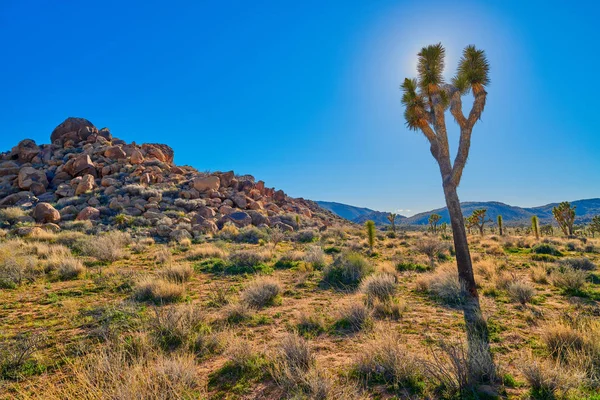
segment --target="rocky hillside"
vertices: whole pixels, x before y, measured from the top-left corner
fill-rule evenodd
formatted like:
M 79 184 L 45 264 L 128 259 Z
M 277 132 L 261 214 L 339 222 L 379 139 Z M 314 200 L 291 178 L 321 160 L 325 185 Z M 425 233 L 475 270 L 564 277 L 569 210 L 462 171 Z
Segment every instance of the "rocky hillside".
M 128 144 L 112 135 L 108 128 L 97 129 L 89 120 L 81 118 L 69 118 L 53 130 L 50 136 L 51 144 L 39 145 L 28 139 L 21 141 L 11 151 L 0 154 L 0 208 L 19 207 L 28 212 L 13 223 L 24 234 L 33 230 L 44 228 L 56 230 L 69 225 L 69 221 L 91 220 L 101 230 L 109 230 L 115 225 L 130 226 L 151 235 L 168 239 L 191 238 L 198 235 L 216 232 L 228 223 L 241 227 L 252 225 L 262 227 L 276 227 L 285 231 L 297 229 L 299 225 L 322 227 L 330 225 L 336 217 L 311 201 L 291 198 L 282 191 L 266 187 L 264 181 L 257 181 L 251 176 L 236 176 L 233 171 L 226 172 L 202 173 L 191 167 L 174 165 L 174 151 L 166 144 Z

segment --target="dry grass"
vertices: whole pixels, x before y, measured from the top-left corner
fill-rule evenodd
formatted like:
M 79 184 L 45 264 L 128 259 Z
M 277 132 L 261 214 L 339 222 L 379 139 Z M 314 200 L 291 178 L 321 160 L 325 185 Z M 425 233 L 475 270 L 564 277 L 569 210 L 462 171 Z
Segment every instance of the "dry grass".
M 532 300 L 536 293 L 535 289 L 528 283 L 524 281 L 516 281 L 509 284 L 507 288 L 507 292 L 512 300 L 521 304 L 524 305 Z
M 360 286 L 360 291 L 366 295 L 368 304 L 372 304 L 377 300 L 381 302 L 390 302 L 397 290 L 396 276 L 389 274 L 383 273 L 369 276 L 363 280 Z
M 439 267 L 434 273 L 423 276 L 417 282 L 417 289 L 423 291 L 427 292 L 444 303 L 450 305 L 458 305 L 464 303 L 465 294 L 465 290 L 458 278 L 458 274 L 454 266 L 449 264 L 445 264 Z
M 193 268 L 186 264 L 181 264 L 179 265 L 171 265 L 166 267 L 159 271 L 159 275 L 164 279 L 168 280 L 168 281 L 181 284 L 190 280 L 193 274 Z
M 240 295 L 241 302 L 252 308 L 261 308 L 269 305 L 273 305 L 277 297 L 282 291 L 282 286 L 280 282 L 272 278 L 266 277 L 260 277 L 249 283 Z
M 60 280 L 72 280 L 77 279 L 86 273 L 86 269 L 83 264 L 80 260 L 72 257 L 64 258 L 58 261 L 56 269 L 57 275 Z
M 193 261 L 199 260 L 207 258 L 212 258 L 227 259 L 227 253 L 222 249 L 212 244 L 206 243 L 195 247 L 187 253 L 186 259 Z
M 126 257 L 127 253 L 125 247 L 131 243 L 131 238 L 129 234 L 118 231 L 112 231 L 106 234 L 91 238 L 85 243 L 82 249 L 82 254 L 93 257 L 100 261 L 109 263 L 117 261 Z
M 422 363 L 417 359 L 412 351 L 407 348 L 402 337 L 396 333 L 387 331 L 381 328 L 376 330 L 366 343 L 363 344 L 354 363 L 354 370 L 359 377 L 367 383 L 392 385 L 406 388 L 416 390 L 420 387 L 423 380 L 423 372 Z
M 181 300 L 184 294 L 185 290 L 182 285 L 177 284 L 160 279 L 146 277 L 137 283 L 134 289 L 133 295 L 136 301 L 149 301 L 158 304 L 175 302 Z
M 341 333 L 353 333 L 365 330 L 369 330 L 373 325 L 372 311 L 363 304 L 357 302 L 353 302 L 349 304 L 341 307 L 337 311 L 337 316 L 333 329 Z
M 132 352 L 128 344 L 120 342 L 110 343 L 82 358 L 76 360 L 67 366 L 67 374 L 60 384 L 40 388 L 39 397 L 50 400 L 75 399 L 113 399 L 117 400 L 144 399 L 166 400 L 177 398 L 195 398 L 205 392 L 205 388 L 197 374 L 197 364 L 192 354 L 172 354 L 164 355 L 159 352 L 143 351 L 143 348 L 149 344 L 139 343 L 138 347 L 142 351 Z

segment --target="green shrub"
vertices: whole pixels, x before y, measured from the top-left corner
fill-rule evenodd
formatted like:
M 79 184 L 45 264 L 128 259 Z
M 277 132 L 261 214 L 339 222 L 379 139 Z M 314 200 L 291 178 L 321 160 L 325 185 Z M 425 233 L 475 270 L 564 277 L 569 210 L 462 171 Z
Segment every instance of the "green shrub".
M 556 247 L 551 244 L 547 243 L 542 243 L 535 245 L 531 250 L 532 253 L 537 254 L 543 254 L 555 256 L 562 256 L 562 254 Z
M 295 239 L 297 242 L 304 243 L 311 243 L 317 240 L 318 240 L 318 234 L 313 230 L 308 229 L 300 231 L 296 234 Z
M 400 272 L 409 271 L 422 272 L 426 272 L 431 270 L 431 266 L 412 262 L 408 261 L 404 261 L 397 264 L 396 265 L 396 270 Z
M 363 303 L 353 303 L 338 310 L 338 317 L 332 327 L 334 331 L 342 334 L 359 332 L 360 330 L 370 329 L 373 325 L 372 313 Z
M 261 240 L 265 242 L 269 240 L 269 236 L 265 230 L 252 226 L 247 226 L 249 227 L 242 228 L 236 236 L 235 234 L 234 241 L 240 243 L 258 244 Z
M 371 264 L 358 253 L 348 252 L 350 253 L 344 253 L 337 257 L 334 262 L 325 268 L 323 280 L 329 285 L 341 288 L 346 287 L 357 287 L 365 277 L 373 271 Z

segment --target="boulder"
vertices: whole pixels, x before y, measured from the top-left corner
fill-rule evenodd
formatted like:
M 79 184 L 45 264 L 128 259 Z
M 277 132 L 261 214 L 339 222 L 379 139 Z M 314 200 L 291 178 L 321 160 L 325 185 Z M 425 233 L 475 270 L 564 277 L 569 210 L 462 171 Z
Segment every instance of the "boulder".
M 85 207 L 84 209 L 79 212 L 76 218 L 76 220 L 96 220 L 100 218 L 100 211 L 97 209 L 93 207 Z
M 249 210 L 251 211 L 247 211 L 247 214 L 250 215 L 252 225 L 258 226 L 261 225 L 270 225 L 270 223 L 269 218 L 257 211 Z
M 36 197 L 30 192 L 18 192 L 16 193 L 10 194 L 4 198 L 0 198 L 0 207 L 8 207 L 19 206 L 27 204 L 32 204 L 37 201 L 37 197 Z
M 116 160 L 125 159 L 126 157 L 126 153 L 122 150 L 121 146 L 112 146 L 105 150 L 104 155 L 107 158 L 112 160 Z
M 86 140 L 92 133 L 98 133 L 97 128 L 89 121 L 83 118 L 79 118 L 69 117 L 54 129 L 51 135 L 51 142 L 54 143 L 58 141 L 62 144 L 68 140 L 72 140 L 75 142 Z
M 247 207 L 248 203 L 246 197 L 243 193 L 239 192 L 235 194 L 230 198 L 233 202 L 238 208 L 244 209 Z
M 18 179 L 18 185 L 20 189 L 25 190 L 29 190 L 33 184 L 33 187 L 41 185 L 44 189 L 48 187 L 49 183 L 45 173 L 44 172 L 31 167 L 24 167 L 19 170 Z M 34 183 L 38 183 L 40 185 L 34 185 Z
M 215 176 L 208 176 L 206 177 L 198 177 L 193 180 L 193 186 L 198 192 L 202 193 L 207 192 L 213 190 L 218 190 L 220 186 L 220 181 L 219 177 Z
M 232 222 L 234 224 L 238 227 L 244 227 L 250 225 L 252 222 L 252 217 L 245 212 L 234 212 L 225 216 L 224 216 L 219 220 L 217 224 L 220 229 L 228 222 Z
M 235 176 L 234 172 L 232 171 L 228 171 L 230 172 L 226 172 L 219 175 L 220 181 L 220 186 L 225 188 L 230 187 Z
M 75 191 L 75 195 L 78 196 L 85 193 L 92 191 L 96 186 L 94 177 L 89 174 L 85 174 L 82 178 L 77 187 Z
M 77 157 L 65 165 L 65 171 L 74 177 L 81 176 L 88 174 L 92 175 L 93 177 L 97 177 L 97 172 L 94 164 L 88 154 L 82 154 Z
M 286 196 L 283 190 L 278 190 L 274 192 L 273 196 L 273 200 L 278 203 L 281 203 L 285 201 Z
M 31 162 L 33 158 L 39 154 L 41 149 L 36 145 L 35 141 L 29 139 L 25 139 L 18 143 L 18 145 L 13 148 L 10 154 L 11 159 L 19 161 L 20 163 L 24 163 Z
M 141 151 L 137 149 L 136 149 L 131 152 L 130 160 L 131 164 L 136 165 L 142 164 L 144 161 L 144 157 Z
M 12 175 L 16 175 L 19 173 L 20 167 L 18 164 L 13 161 L 7 161 L 0 163 L 0 177 L 2 177 Z
M 173 163 L 174 156 L 174 152 L 172 148 L 168 146 L 163 144 L 158 144 L 153 143 L 149 144 L 142 144 L 142 152 L 149 158 L 153 157 L 162 162 L 169 164 Z
M 60 213 L 49 203 L 40 202 L 36 206 L 33 211 L 33 217 L 37 223 L 56 223 L 60 221 L 61 217 Z

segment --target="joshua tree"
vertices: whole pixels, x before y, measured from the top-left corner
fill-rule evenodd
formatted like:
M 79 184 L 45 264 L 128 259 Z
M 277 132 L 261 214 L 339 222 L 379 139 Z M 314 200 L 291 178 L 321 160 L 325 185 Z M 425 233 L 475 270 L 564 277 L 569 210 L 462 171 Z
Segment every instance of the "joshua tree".
M 497 223 L 499 230 L 500 237 L 501 236 L 503 236 L 503 220 L 501 215 L 498 215 L 497 218 Z
M 456 76 L 447 84 L 443 77 L 445 50 L 441 43 L 424 47 L 418 54 L 418 79 L 405 79 L 401 86 L 403 91 L 402 102 L 405 108 L 404 115 L 408 129 L 422 132 L 430 144 L 430 151 L 439 166 L 446 203 L 449 213 L 456 255 L 459 280 L 466 290 L 465 304 L 463 308 L 468 340 L 468 354 L 472 366 L 483 357 L 485 368 L 471 368 L 470 375 L 476 380 L 493 379 L 495 372 L 489 345 L 489 336 L 486 322 L 481 313 L 478 293 L 473 271 L 464 220 L 457 191 L 469 153 L 473 128 L 483 113 L 487 95 L 485 88 L 489 83 L 489 64 L 483 51 L 471 46 L 465 48 L 459 63 Z M 449 109 L 460 129 L 460 138 L 457 153 L 452 163 L 451 159 L 446 124 L 446 112 Z M 473 105 L 467 116 L 463 113 L 462 96 L 473 93 Z
M 573 236 L 573 228 L 575 216 L 575 206 L 571 206 L 570 202 L 562 202 L 557 206 L 552 209 L 553 215 L 562 231 L 565 236 Z
M 484 234 L 484 227 L 487 222 L 492 222 L 491 220 L 486 218 L 487 209 L 475 209 L 472 214 L 472 215 L 467 218 L 467 224 L 471 227 L 477 227 L 479 230 L 481 236 L 485 235 Z
M 600 233 L 600 215 L 597 215 L 592 218 L 589 229 L 592 235 L 592 237 L 595 237 L 595 233 Z
M 532 226 L 532 230 L 538 240 L 539 240 L 540 234 L 539 220 L 537 216 L 536 217 L 535 215 L 531 217 Z
M 373 251 L 375 240 L 375 224 L 372 220 L 368 220 L 365 224 L 367 231 L 368 242 L 371 253 L 373 253 Z
M 442 216 L 434 213 L 430 215 L 428 220 L 430 227 L 431 230 L 434 234 L 437 233 L 437 226 L 438 222 L 442 219 Z
M 445 234 L 447 230 L 447 224 L 448 223 L 444 222 L 440 225 L 440 229 L 443 234 Z
M 389 213 L 389 215 L 387 217 L 388 221 L 390 221 L 392 231 L 395 233 L 396 229 L 395 222 L 395 218 L 396 220 L 397 214 L 395 213 Z

